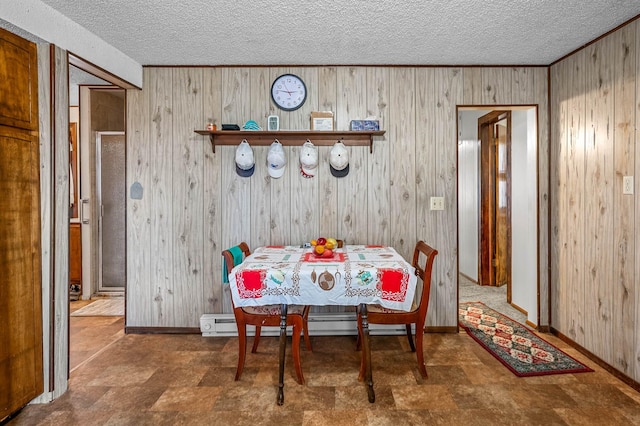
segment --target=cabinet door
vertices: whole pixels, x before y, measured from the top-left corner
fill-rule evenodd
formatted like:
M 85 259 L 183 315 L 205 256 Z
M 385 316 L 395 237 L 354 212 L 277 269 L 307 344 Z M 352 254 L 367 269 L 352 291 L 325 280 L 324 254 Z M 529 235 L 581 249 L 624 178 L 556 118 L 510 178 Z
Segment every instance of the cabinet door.
M 0 28 L 0 236 L 0 340 L 0 422 L 9 415 L 24 406 L 43 391 L 42 340 L 40 212 L 39 153 L 37 95 L 37 53 L 35 45 Z

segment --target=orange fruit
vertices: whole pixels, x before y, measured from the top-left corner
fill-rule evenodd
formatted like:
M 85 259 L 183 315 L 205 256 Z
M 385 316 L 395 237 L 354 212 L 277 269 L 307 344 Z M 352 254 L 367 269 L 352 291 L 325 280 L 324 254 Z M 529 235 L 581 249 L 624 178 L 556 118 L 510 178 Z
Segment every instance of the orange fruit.
M 314 239 L 313 238 L 310 242 L 310 243 L 312 246 L 316 246 L 317 245 L 317 241 Z
M 316 245 L 314 250 L 316 254 L 322 255 L 323 254 L 325 250 L 325 246 L 323 245 Z
M 329 241 L 327 241 L 326 245 L 325 243 L 325 248 L 328 249 L 333 249 L 335 247 L 333 243 Z

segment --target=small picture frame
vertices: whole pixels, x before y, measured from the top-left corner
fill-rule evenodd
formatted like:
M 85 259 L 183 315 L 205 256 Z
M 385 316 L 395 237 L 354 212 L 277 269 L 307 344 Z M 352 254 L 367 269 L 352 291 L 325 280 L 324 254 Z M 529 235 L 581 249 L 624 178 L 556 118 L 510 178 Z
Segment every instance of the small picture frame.
M 276 115 L 272 115 L 268 116 L 267 126 L 267 130 L 270 131 L 278 131 L 280 130 L 279 123 L 279 117 Z

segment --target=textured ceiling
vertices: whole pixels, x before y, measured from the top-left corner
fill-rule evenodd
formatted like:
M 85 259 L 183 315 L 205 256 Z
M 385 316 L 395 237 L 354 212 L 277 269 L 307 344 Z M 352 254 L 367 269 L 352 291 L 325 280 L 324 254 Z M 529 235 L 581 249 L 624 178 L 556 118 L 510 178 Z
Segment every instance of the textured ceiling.
M 142 65 L 382 65 L 386 64 L 415 65 L 547 65 L 630 19 L 640 14 L 640 0 L 484 0 L 480 1 L 464 0 L 294 0 L 41 0 L 89 30 Z

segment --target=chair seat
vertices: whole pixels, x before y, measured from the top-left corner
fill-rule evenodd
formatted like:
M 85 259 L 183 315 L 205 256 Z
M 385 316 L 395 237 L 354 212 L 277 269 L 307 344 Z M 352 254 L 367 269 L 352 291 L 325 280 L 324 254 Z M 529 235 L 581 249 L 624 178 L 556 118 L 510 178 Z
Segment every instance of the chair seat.
M 395 313 L 399 314 L 412 312 L 417 311 L 418 307 L 415 301 L 414 301 L 409 312 L 405 311 L 386 308 L 378 304 L 371 304 L 367 305 L 367 313 L 380 313 L 391 314 Z
M 277 304 L 272 305 L 268 305 L 251 307 L 242 307 L 243 311 L 244 311 L 250 314 L 265 315 L 281 315 L 281 305 Z M 287 314 L 293 314 L 302 315 L 304 310 L 304 306 L 298 305 L 289 305 L 287 309 Z

